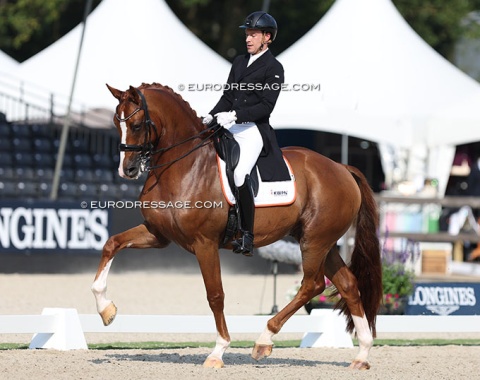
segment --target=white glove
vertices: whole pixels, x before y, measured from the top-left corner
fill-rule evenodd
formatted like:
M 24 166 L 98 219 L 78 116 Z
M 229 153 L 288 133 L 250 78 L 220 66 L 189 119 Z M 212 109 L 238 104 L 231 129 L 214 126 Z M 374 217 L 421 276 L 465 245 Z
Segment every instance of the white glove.
M 210 114 L 209 114 L 203 118 L 202 123 L 206 125 L 207 125 L 213 120 L 213 116 Z
M 236 113 L 235 111 L 231 111 L 229 112 L 222 112 L 215 114 L 216 115 L 218 124 L 228 129 L 232 126 L 237 119 Z

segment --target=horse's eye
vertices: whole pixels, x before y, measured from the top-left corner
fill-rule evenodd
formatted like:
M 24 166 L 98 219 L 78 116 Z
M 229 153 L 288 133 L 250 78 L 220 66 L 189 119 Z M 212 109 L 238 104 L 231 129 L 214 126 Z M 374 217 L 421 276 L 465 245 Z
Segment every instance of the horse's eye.
M 138 131 L 142 128 L 142 124 L 141 123 L 139 124 L 131 124 L 131 127 L 133 131 Z

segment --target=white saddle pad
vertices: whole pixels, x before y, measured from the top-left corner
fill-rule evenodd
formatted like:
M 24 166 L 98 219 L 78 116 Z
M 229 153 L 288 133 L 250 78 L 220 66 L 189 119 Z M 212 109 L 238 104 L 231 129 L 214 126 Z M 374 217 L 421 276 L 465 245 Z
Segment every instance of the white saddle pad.
M 258 207 L 283 206 L 292 204 L 296 198 L 296 185 L 295 178 L 290 165 L 286 158 L 284 157 L 285 162 L 288 168 L 291 180 L 274 182 L 262 182 L 260 174 L 257 167 L 258 178 L 260 182 L 258 194 L 255 198 L 255 206 Z M 217 160 L 220 179 L 224 196 L 230 205 L 235 205 L 235 198 L 230 188 L 226 174 L 226 164 L 217 154 Z

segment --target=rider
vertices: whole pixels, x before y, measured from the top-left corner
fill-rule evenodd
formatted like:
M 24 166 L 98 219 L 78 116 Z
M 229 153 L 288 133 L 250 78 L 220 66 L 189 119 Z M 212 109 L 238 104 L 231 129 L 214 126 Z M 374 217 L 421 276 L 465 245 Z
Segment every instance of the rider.
M 276 142 L 275 133 L 269 123 L 269 119 L 278 98 L 284 78 L 283 68 L 270 51 L 269 46 L 275 39 L 277 32 L 277 23 L 271 15 L 262 11 L 258 11 L 249 14 L 240 28 L 245 29 L 247 54 L 235 58 L 222 96 L 217 104 L 203 120 L 204 124 L 209 124 L 213 119 L 213 114 L 217 119 L 218 124 L 228 129 L 233 135 L 240 147 L 240 156 L 238 164 L 234 172 L 234 181 L 237 189 L 235 197 L 239 206 L 241 238 L 233 241 L 233 249 L 235 253 L 241 253 L 248 256 L 252 255 L 254 237 L 253 233 L 255 209 L 253 191 L 250 174 L 260 155 L 268 155 L 275 147 Z

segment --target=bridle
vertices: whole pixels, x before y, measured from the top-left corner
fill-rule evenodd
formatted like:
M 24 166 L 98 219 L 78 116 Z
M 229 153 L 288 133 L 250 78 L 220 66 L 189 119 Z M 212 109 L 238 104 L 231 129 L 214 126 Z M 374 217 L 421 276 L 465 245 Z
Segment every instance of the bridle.
M 148 171 L 172 164 L 184 158 L 196 150 L 209 143 L 211 138 L 220 130 L 219 125 L 215 122 L 210 123 L 207 128 L 201 131 L 197 134 L 187 138 L 179 142 L 167 147 L 154 150 L 154 146 L 158 146 L 161 137 L 154 122 L 150 118 L 147 102 L 143 94 L 139 89 L 135 89 L 140 97 L 141 99 L 141 105 L 126 117 L 122 118 L 116 113 L 115 116 L 118 121 L 123 122 L 127 121 L 140 111 L 144 111 L 144 116 L 143 125 L 146 131 L 143 145 L 127 144 L 120 143 L 119 148 L 120 152 L 140 152 L 141 164 L 141 171 Z M 201 141 L 191 149 L 184 154 L 168 162 L 153 166 L 147 166 L 146 163 L 152 156 L 163 153 L 173 148 L 181 145 L 196 138 L 201 138 Z M 153 131 L 156 137 L 153 144 L 150 140 Z M 201 136 L 209 132 L 213 132 L 205 137 Z

